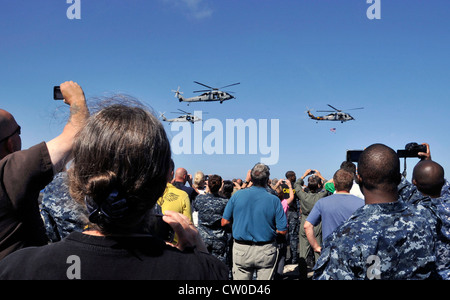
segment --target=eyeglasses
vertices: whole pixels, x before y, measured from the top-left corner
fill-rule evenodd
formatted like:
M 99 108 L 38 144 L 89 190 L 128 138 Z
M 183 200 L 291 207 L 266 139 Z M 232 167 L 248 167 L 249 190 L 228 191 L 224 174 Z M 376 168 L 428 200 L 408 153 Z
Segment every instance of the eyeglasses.
M 0 140 L 0 144 L 1 143 L 11 137 L 17 133 L 19 136 L 21 133 L 21 128 L 19 125 L 16 130 L 11 134 L 4 138 Z

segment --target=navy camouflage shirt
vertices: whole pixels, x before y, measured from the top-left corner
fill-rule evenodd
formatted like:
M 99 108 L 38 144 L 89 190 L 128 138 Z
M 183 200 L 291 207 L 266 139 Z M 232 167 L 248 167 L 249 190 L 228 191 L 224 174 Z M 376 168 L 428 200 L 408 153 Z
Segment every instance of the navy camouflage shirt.
M 431 213 L 432 218 L 436 221 L 436 229 L 437 239 L 435 243 L 437 271 L 442 278 L 446 280 L 450 280 L 450 183 L 446 180 L 441 192 L 441 197 L 437 198 L 431 198 L 422 194 L 422 193 L 417 190 L 417 187 L 409 182 L 403 177 L 402 181 L 398 187 L 400 199 L 413 205 L 421 205 L 427 208 Z
M 228 201 L 228 199 L 216 196 L 207 192 L 206 194 L 201 194 L 197 196 L 193 204 L 194 210 L 198 212 L 198 229 L 201 236 L 211 254 L 226 264 L 226 255 L 228 236 L 224 229 L 221 225 L 221 221 L 224 210 Z
M 314 268 L 313 279 L 333 279 L 340 280 L 363 279 L 419 279 L 436 278 L 436 259 L 434 246 L 435 236 L 435 225 L 429 211 L 421 205 L 415 206 L 409 205 L 402 201 L 398 201 L 391 203 L 366 205 L 357 210 L 350 218 L 325 239 L 320 258 Z
M 83 217 L 85 215 L 84 208 L 75 202 L 70 195 L 67 180 L 67 172 L 61 172 L 54 176 L 53 181 L 45 188 L 41 205 L 41 215 L 44 221 L 47 235 L 50 242 L 55 242 L 59 241 L 74 231 L 82 232 L 87 220 Z

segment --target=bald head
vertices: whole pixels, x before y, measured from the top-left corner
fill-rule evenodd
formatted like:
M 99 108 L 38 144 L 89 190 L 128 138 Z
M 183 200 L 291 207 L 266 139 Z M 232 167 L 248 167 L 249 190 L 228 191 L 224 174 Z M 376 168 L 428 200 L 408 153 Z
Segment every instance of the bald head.
M 1 109 L 0 110 L 0 140 L 1 140 L 5 137 L 10 135 L 16 128 L 18 126 L 14 118 L 8 111 Z
M 397 192 L 397 187 L 401 179 L 399 158 L 394 150 L 382 144 L 374 144 L 365 149 L 360 156 L 358 163 L 358 170 L 360 178 L 365 189 L 370 190 L 379 190 L 395 193 Z
M 442 166 L 435 162 L 430 160 L 425 160 L 419 162 L 415 167 L 413 171 L 413 176 L 412 178 L 413 182 L 417 187 L 419 191 L 425 195 L 435 198 L 440 197 L 442 187 L 445 183 L 444 174 L 444 170 Z
M 6 110 L 0 109 L 0 159 L 9 154 L 13 152 L 17 151 L 21 149 L 21 141 L 19 135 L 15 134 L 18 130 L 19 126 L 13 116 Z
M 187 174 L 188 176 L 187 170 L 183 168 L 177 168 L 176 172 L 175 173 L 175 181 L 177 181 L 181 182 L 186 183 L 187 179 Z

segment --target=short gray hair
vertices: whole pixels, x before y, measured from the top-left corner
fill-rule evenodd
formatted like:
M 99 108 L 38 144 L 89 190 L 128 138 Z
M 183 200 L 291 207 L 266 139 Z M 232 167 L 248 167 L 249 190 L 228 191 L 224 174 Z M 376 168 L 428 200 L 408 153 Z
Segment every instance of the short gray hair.
M 270 175 L 270 168 L 266 165 L 261 163 L 257 163 L 252 169 L 251 172 L 251 176 L 253 184 L 254 185 L 264 187 L 266 186 Z

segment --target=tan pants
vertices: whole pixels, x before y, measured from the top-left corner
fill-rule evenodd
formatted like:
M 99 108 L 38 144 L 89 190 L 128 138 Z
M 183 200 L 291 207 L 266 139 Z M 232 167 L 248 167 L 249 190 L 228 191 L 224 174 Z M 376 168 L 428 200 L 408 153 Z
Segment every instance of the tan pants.
M 256 272 L 256 276 L 258 280 L 269 280 L 273 279 L 278 252 L 278 248 L 276 242 L 270 244 L 260 245 L 246 245 L 233 242 L 233 264 L 232 271 L 234 280 L 251 280 L 253 277 L 253 273 Z

